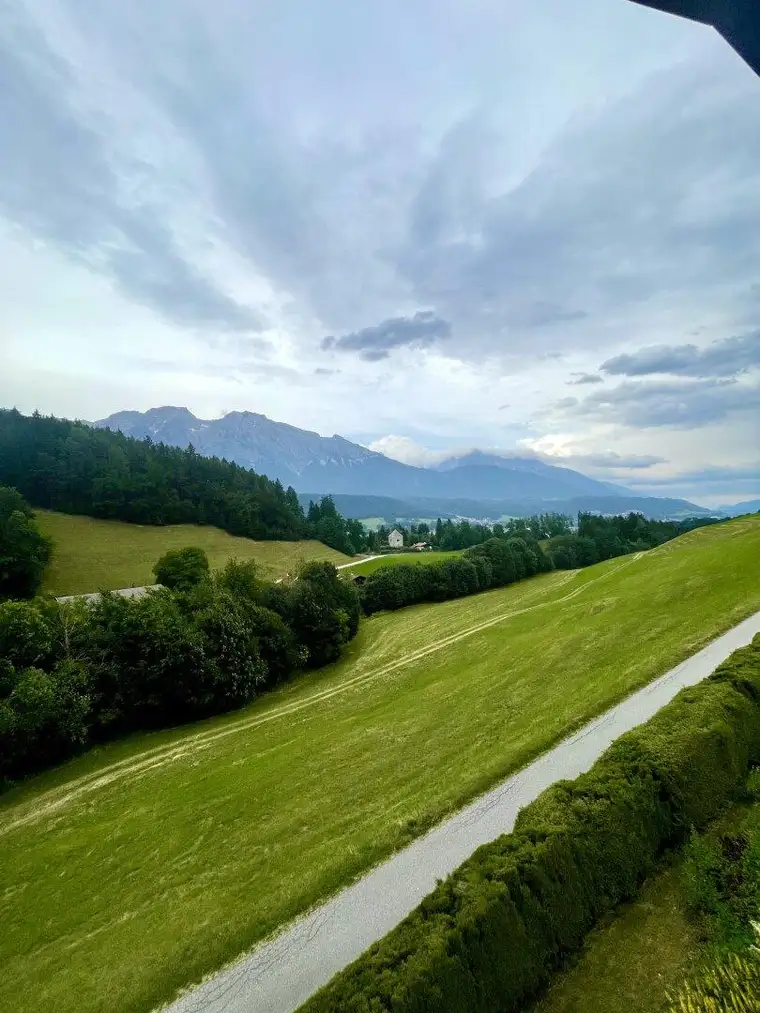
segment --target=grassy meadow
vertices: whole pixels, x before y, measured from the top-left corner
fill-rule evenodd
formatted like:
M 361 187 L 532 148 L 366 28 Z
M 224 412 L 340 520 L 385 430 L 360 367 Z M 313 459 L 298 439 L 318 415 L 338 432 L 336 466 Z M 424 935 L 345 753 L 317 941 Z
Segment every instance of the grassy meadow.
M 760 608 L 760 518 L 746 518 L 698 530 L 655 550 L 572 572 L 556 572 L 486 594 L 372 617 L 339 663 L 300 678 L 233 715 L 109 745 L 22 785 L 0 799 L 0 1008 L 22 1013 L 145 1013 L 186 985 L 223 964 L 620 699 L 706 644 L 710 639 Z
M 204 549 L 213 568 L 222 567 L 230 557 L 257 561 L 264 575 L 275 580 L 293 570 L 302 560 L 325 559 L 338 565 L 350 561 L 349 557 L 316 541 L 285 542 L 252 540 L 244 537 L 235 537 L 215 527 L 190 525 L 147 526 L 37 510 L 36 515 L 40 529 L 55 540 L 53 560 L 45 575 L 42 592 L 57 595 L 74 594 L 152 584 L 155 580 L 151 571 L 156 560 L 166 551 L 192 545 Z
M 363 574 L 367 575 L 382 567 L 390 565 L 412 564 L 431 563 L 457 557 L 461 555 L 462 550 L 449 551 L 402 552 L 383 555 L 352 566 L 349 572 L 353 575 Z

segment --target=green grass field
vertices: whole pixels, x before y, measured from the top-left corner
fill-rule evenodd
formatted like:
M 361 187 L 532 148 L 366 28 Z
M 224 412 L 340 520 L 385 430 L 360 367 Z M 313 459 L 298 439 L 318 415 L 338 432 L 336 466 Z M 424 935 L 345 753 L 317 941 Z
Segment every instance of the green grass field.
M 58 595 L 73 594 L 151 584 L 156 580 L 151 571 L 155 562 L 166 551 L 191 545 L 200 547 L 207 553 L 212 569 L 223 566 L 229 558 L 252 559 L 259 564 L 265 577 L 278 578 L 293 570 L 303 560 L 326 559 L 338 565 L 350 561 L 349 557 L 316 541 L 287 542 L 261 541 L 232 536 L 214 527 L 190 525 L 147 526 L 37 510 L 36 515 L 40 529 L 55 540 L 53 562 L 45 574 L 42 592 Z
M 746 518 L 691 533 L 650 553 L 618 559 L 579 572 L 554 572 L 499 591 L 368 619 L 341 663 L 299 679 L 238 713 L 173 731 L 139 736 L 90 753 L 0 798 L 0 1008 L 20 1013 L 78 1013 L 146 1011 L 236 955 L 355 876 L 621 698 L 687 656 L 760 607 L 760 518 Z
M 391 553 L 352 566 L 349 571 L 353 575 L 363 574 L 367 575 L 384 566 L 390 565 L 413 564 L 430 563 L 458 557 L 462 551 L 435 551 L 421 552 Z

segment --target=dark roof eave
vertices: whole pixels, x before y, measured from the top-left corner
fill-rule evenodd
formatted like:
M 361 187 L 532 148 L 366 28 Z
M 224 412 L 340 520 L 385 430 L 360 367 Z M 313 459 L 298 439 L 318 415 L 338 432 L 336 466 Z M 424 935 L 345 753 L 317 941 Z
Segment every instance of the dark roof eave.
M 760 75 L 760 6 L 753 0 L 632 0 L 641 5 L 713 26 L 743 58 L 758 75 Z

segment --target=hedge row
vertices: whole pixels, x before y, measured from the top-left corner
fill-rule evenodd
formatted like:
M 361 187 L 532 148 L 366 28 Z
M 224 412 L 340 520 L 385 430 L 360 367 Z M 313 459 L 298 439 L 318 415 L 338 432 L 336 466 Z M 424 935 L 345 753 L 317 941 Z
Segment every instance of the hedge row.
M 409 917 L 302 1006 L 303 1013 L 491 1013 L 517 1011 L 538 993 L 605 911 L 633 896 L 664 850 L 680 841 L 691 826 L 700 826 L 716 814 L 744 778 L 751 763 L 760 761 L 760 636 L 750 646 L 737 652 L 701 685 L 683 691 L 650 721 L 620 738 L 584 776 L 552 786 L 520 813 L 514 832 L 478 849 L 464 864 L 434 890 Z

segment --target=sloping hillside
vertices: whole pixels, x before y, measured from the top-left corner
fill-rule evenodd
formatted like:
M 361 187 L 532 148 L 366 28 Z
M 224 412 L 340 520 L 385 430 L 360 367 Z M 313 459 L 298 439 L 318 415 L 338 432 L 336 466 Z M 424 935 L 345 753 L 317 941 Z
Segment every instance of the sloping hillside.
M 0 801 L 0 915 L 8 931 L 0 935 L 0 1008 L 35 1013 L 147 1012 L 187 983 L 218 967 L 361 872 L 618 700 L 697 650 L 719 633 L 760 608 L 760 516 L 696 530 L 652 551 L 616 559 L 578 572 L 556 572 L 485 594 L 371 618 L 341 663 L 293 682 L 234 715 L 113 744 L 25 784 Z
M 151 584 L 155 580 L 151 571 L 153 564 L 166 551 L 191 545 L 205 549 L 213 569 L 222 566 L 229 558 L 252 559 L 259 564 L 265 577 L 278 578 L 293 570 L 302 560 L 325 559 L 337 564 L 350 561 L 349 557 L 316 541 L 258 541 L 230 535 L 214 527 L 189 525 L 146 526 L 38 510 L 36 514 L 40 529 L 54 539 L 54 559 L 45 576 L 42 591 L 56 595 L 73 594 Z

